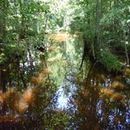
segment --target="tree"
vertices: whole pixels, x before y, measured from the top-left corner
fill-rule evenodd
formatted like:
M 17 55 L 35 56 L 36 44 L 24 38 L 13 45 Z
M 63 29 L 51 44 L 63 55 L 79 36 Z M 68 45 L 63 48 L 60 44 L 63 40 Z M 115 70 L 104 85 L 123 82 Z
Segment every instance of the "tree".
M 84 41 L 84 48 L 86 48 L 85 52 L 84 50 L 85 55 L 89 57 L 94 57 L 91 59 L 95 59 L 100 63 L 108 70 L 116 70 L 116 71 L 120 70 L 122 65 L 121 64 L 122 60 L 124 60 L 122 64 L 126 62 L 129 64 L 129 57 L 125 48 L 125 41 L 126 41 L 125 37 L 125 32 L 128 32 L 126 28 L 125 29 L 126 23 L 126 22 L 129 18 L 128 12 L 128 1 L 120 2 L 116 3 L 115 1 L 109 1 L 105 2 L 101 1 L 92 1 L 94 2 L 87 0 L 89 1 L 78 1 L 81 6 L 79 13 L 80 12 L 77 16 L 76 16 L 71 25 L 73 32 L 77 31 L 82 32 Z M 127 45 L 127 50 L 129 47 L 129 45 Z M 123 57 L 120 55 L 124 55 Z M 105 58 L 108 57 L 110 58 Z

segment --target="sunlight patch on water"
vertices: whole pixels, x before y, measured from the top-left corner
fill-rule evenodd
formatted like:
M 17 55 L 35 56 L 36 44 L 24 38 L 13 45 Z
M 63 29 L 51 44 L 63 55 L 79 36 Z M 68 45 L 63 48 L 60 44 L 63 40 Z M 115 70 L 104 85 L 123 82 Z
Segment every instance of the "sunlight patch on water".
M 63 82 L 63 83 L 58 90 L 55 95 L 53 99 L 54 100 L 53 103 L 52 107 L 54 104 L 54 108 L 55 110 L 59 109 L 57 110 L 62 110 L 74 112 L 76 111 L 76 106 L 74 102 L 74 96 L 75 96 L 77 91 L 77 87 L 75 83 L 73 81 L 72 83 L 72 78 L 71 76 L 67 77 L 71 80 L 69 82 L 66 78 Z
M 62 87 L 60 91 L 59 89 L 59 96 L 57 100 L 57 108 L 59 109 L 63 109 L 61 110 L 66 109 L 67 109 L 68 105 L 68 98 L 64 93 L 64 91 Z

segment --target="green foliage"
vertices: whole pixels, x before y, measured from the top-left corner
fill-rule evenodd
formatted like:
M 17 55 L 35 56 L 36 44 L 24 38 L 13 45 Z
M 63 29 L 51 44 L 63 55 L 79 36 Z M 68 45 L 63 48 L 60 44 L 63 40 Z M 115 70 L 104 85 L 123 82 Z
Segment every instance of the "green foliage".
M 85 50 L 88 52 L 90 57 L 96 58 L 109 70 L 118 70 L 122 67 L 121 66 L 120 62 L 125 62 L 126 58 L 125 54 L 123 57 L 123 53 L 127 53 L 125 50 L 125 43 L 129 38 L 128 34 L 130 34 L 128 21 L 130 17 L 130 12 L 128 4 L 130 2 L 126 1 L 122 1 L 118 2 L 112 0 L 110 1 L 102 1 L 98 0 L 94 1 L 86 0 L 81 0 L 77 2 L 77 5 L 79 5 L 75 10 L 75 16 L 70 26 L 72 34 L 73 33 L 78 32 L 82 33 L 84 38 L 86 38 L 87 44 L 87 45 L 90 50 Z M 107 52 L 99 51 L 102 49 L 103 50 L 110 50 Z M 129 45 L 128 43 L 127 48 L 129 51 Z
M 51 102 L 57 87 L 64 83 L 64 77 L 71 73 L 75 78 L 75 74 L 79 68 L 80 64 L 79 60 L 86 60 L 86 64 L 79 75 L 79 88 L 81 92 L 81 96 L 77 97 L 79 100 L 79 105 L 77 109 L 81 110 L 81 116 L 86 114 L 88 115 L 87 120 L 91 118 L 89 113 L 93 111 L 92 119 L 95 115 L 96 120 L 96 106 L 99 95 L 99 87 L 106 79 L 102 74 L 100 75 L 102 79 L 101 84 L 96 75 L 93 67 L 96 67 L 95 61 L 99 62 L 110 72 L 119 71 L 124 63 L 129 60 L 130 50 L 130 21 L 130 12 L 129 1 L 127 0 L 118 1 L 112 0 L 107 1 L 99 0 L 91 1 L 93 0 L 76 0 L 64 1 L 65 6 L 62 6 L 63 0 L 50 0 L 45 2 L 42 0 L 1 0 L 2 8 L 0 15 L 1 18 L 0 23 L 1 24 L 0 37 L 0 86 L 3 91 L 10 86 L 16 86 L 21 91 L 29 86 L 40 86 L 42 94 L 39 94 L 40 100 L 37 108 L 30 110 L 29 116 L 31 112 L 36 116 L 40 117 L 39 121 L 42 125 L 44 130 L 45 128 L 52 130 L 64 129 L 68 125 L 69 115 L 61 111 L 51 111 L 51 113 L 47 113 L 46 109 Z M 80 82 L 81 79 L 86 77 L 91 80 L 91 85 L 84 85 L 86 82 Z M 65 32 L 69 30 L 74 34 L 73 36 Z M 53 35 L 51 40 L 49 39 L 49 35 Z M 68 87 L 73 84 L 65 84 Z M 92 83 L 96 87 L 91 87 Z M 30 96 L 27 92 L 27 98 Z M 93 124 L 99 121 L 95 120 Z M 93 75 L 91 75 L 91 71 L 93 71 Z M 68 93 L 67 88 L 65 93 Z M 46 70 L 39 72 L 39 70 Z M 80 86 L 83 84 L 84 88 Z M 42 81 L 45 79 L 44 84 Z M 83 58 L 81 56 L 83 52 Z M 92 105 L 92 109 L 88 109 L 91 107 Z M 46 76 L 44 77 L 43 72 Z M 0 97 L 2 101 L 1 94 Z M 77 106 L 78 102 L 76 102 Z
M 117 57 L 114 55 L 108 50 L 102 50 L 101 53 L 100 58 L 99 58 L 101 63 L 105 66 L 106 66 L 107 70 L 112 71 L 119 71 L 121 69 L 121 65 Z
M 58 111 L 55 113 L 53 113 L 53 115 L 50 120 L 46 120 L 45 124 L 46 122 L 45 126 L 46 125 L 47 129 L 48 127 L 50 130 L 59 129 L 63 129 L 67 126 L 69 118 L 69 117 L 66 113 Z
M 1 53 L 0 56 L 0 64 L 3 64 L 6 60 L 7 57 L 6 57 L 4 53 Z

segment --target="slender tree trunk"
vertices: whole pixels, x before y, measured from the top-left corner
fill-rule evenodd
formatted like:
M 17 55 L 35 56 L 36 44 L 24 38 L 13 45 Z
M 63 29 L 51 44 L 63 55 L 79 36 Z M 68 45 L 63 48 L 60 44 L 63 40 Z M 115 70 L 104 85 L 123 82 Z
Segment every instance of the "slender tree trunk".
M 101 29 L 100 25 L 101 13 L 101 7 L 102 1 L 100 0 L 96 0 L 96 17 L 95 30 L 95 38 L 94 43 L 96 52 L 98 53 L 100 51 L 101 47 Z
M 3 43 L 5 42 L 6 32 L 6 18 L 7 14 L 8 2 L 7 0 L 1 0 L 1 8 L 0 6 L 1 10 L 1 13 L 0 18 L 1 16 L 0 21 L 0 42 L 4 42 Z
M 130 64 L 128 52 L 127 45 L 129 42 L 129 35 L 127 39 L 126 37 L 125 44 L 125 49 L 126 61 L 127 66 L 129 66 Z
M 99 27 L 100 18 L 99 15 L 100 15 L 99 8 L 99 1 L 101 0 L 96 0 L 96 23 L 95 32 L 95 36 L 96 40 L 95 38 L 96 42 L 95 40 L 96 43 L 95 44 L 99 46 L 98 44 L 100 44 L 99 41 L 99 32 L 100 34 Z
M 127 49 L 127 45 L 125 43 L 125 47 L 126 59 L 127 66 L 129 66 L 129 58 Z
M 128 33 L 128 44 L 130 44 L 130 21 L 128 24 L 128 30 L 129 28 Z M 130 67 L 130 59 L 128 58 L 130 58 L 128 54 L 128 50 L 127 53 L 127 62 Z
M 8 4 L 8 0 L 1 0 L 1 11 L 0 26 L 0 44 L 1 42 L 3 46 L 4 45 L 6 41 L 6 20 L 7 14 Z M 7 77 L 8 72 L 7 74 L 6 69 L 7 69 L 6 65 L 2 66 L 1 65 L 0 74 L 0 84 L 2 88 L 2 91 L 5 92 L 6 90 L 7 79 L 8 75 Z

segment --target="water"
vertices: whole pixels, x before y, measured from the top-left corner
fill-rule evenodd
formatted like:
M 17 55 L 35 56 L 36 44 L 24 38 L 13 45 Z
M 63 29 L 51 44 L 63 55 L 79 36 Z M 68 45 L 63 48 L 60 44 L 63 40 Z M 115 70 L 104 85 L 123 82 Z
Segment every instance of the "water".
M 77 109 L 76 106 L 74 102 L 74 98 L 76 95 L 77 90 L 77 86 L 75 82 L 75 78 L 71 75 L 67 75 L 62 84 L 59 88 L 55 94 L 54 98 L 53 98 L 51 107 L 55 110 L 59 110 L 66 111 L 72 114 L 73 112 L 74 114 Z
M 75 82 L 75 79 L 73 75 L 70 75 L 66 76 L 62 84 L 57 91 L 54 96 L 52 105 L 54 110 L 58 110 L 65 111 L 69 113 L 71 113 L 69 114 L 74 116 L 70 119 L 70 122 L 73 117 L 74 117 L 76 111 L 78 111 L 77 108 L 77 107 L 74 101 L 75 98 L 73 97 L 77 96 L 78 87 Z M 107 126 L 104 128 L 107 130 L 129 130 L 130 128 L 130 107 L 129 103 L 123 110 L 117 107 L 114 107 L 116 108 L 110 110 L 107 117 Z M 96 110 L 97 108 L 97 115 L 100 123 L 104 122 L 104 116 L 105 114 L 103 109 L 104 101 L 100 99 L 99 99 L 97 103 Z M 78 126 L 75 122 L 71 122 L 69 126 L 65 129 L 67 130 L 72 129 L 78 130 Z M 111 83 L 111 81 L 110 76 L 101 87 L 108 87 Z M 118 116 L 123 118 L 125 120 L 121 121 L 119 119 L 116 123 L 115 121 Z

